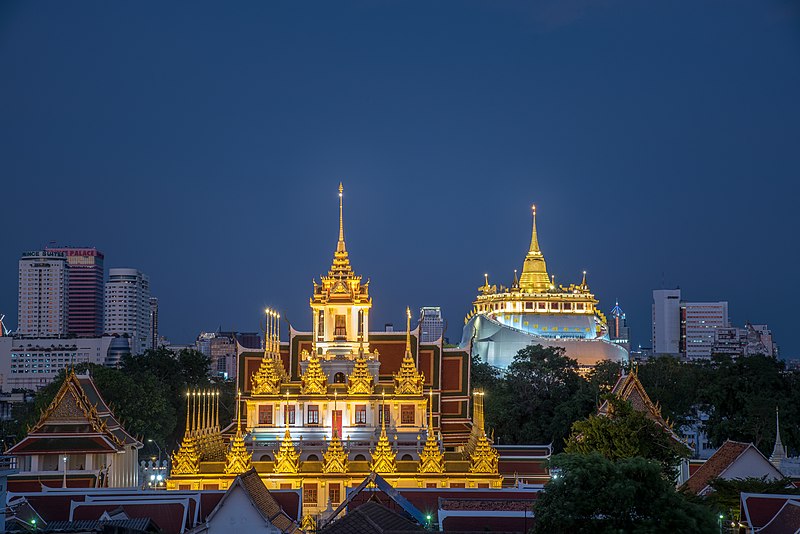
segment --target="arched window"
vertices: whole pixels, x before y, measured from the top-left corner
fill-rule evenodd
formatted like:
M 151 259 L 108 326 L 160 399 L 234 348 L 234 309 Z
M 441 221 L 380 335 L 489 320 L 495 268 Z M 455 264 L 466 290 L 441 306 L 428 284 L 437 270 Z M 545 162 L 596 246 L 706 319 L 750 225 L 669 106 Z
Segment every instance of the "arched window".
M 366 461 L 366 459 L 364 455 L 362 454 L 358 454 L 354 457 L 354 461 Z
M 307 461 L 319 461 L 319 457 L 315 454 L 311 454 L 307 457 Z
M 401 458 L 402 461 L 413 461 L 413 457 L 409 454 L 404 454 Z
M 344 384 L 346 380 L 345 374 L 341 372 L 337 372 L 334 376 L 333 382 L 336 383 Z
M 259 461 L 266 462 L 272 461 L 272 459 L 270 455 L 268 454 L 264 454 L 260 457 Z

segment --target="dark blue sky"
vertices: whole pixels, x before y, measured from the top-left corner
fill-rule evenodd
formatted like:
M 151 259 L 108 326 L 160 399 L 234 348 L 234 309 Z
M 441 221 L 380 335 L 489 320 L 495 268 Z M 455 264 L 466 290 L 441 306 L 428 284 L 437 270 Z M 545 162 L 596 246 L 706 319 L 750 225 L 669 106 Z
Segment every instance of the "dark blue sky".
M 95 245 L 106 253 L 106 267 L 137 267 L 149 274 L 161 305 L 161 332 L 176 342 L 187 342 L 203 329 L 257 329 L 264 305 L 278 307 L 299 328 L 308 328 L 311 278 L 327 270 L 335 247 L 338 181 L 345 181 L 347 243 L 356 271 L 372 279 L 373 327 L 403 322 L 404 306 L 442 305 L 450 325 L 448 336 L 455 341 L 484 272 L 506 284 L 521 263 L 529 241 L 530 203 L 539 206 L 540 242 L 557 282 L 577 281 L 584 268 L 606 312 L 619 297 L 638 343 L 649 345 L 651 289 L 680 285 L 689 300 L 729 300 L 732 321 L 768 322 L 787 356 L 800 356 L 797 325 L 799 243 L 796 209 L 800 175 L 800 14 L 794 2 L 733 0 L 669 2 L 550 0 L 538 2 L 268 2 L 236 3 L 0 2 L 0 226 L 0 308 L 16 326 L 17 264 L 20 252 L 49 242 Z

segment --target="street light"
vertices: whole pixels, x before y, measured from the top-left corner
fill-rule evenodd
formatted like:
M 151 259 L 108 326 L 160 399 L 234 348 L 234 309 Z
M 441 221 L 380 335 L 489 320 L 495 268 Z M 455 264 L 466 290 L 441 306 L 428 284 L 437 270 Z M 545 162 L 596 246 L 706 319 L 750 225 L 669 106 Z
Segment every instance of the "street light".
M 151 439 L 146 440 L 150 443 L 153 443 L 157 448 L 159 452 L 158 463 L 159 461 L 159 467 L 161 462 L 162 451 L 160 447 L 157 442 L 156 442 L 152 439 Z

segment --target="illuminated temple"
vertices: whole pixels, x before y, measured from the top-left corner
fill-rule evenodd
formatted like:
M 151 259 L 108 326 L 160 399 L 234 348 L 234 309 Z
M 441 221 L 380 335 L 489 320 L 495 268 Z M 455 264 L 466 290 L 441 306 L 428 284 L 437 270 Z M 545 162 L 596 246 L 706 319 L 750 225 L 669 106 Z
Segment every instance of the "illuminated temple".
M 548 273 L 544 256 L 539 246 L 536 222 L 536 212 L 534 206 L 531 241 L 520 276 L 514 270 L 514 279 L 509 287 L 490 285 L 488 275 L 484 275 L 484 285 L 478 288 L 479 292 L 465 321 L 461 346 L 491 365 L 502 368 L 508 367 L 519 350 L 530 345 L 554 346 L 563 347 L 570 358 L 576 359 L 581 367 L 586 368 L 604 360 L 626 361 L 629 355 L 623 347 L 610 341 L 606 319 L 597 307 L 598 302 L 587 284 L 585 270 L 580 284 L 556 285 L 555 278 Z
M 237 381 L 240 399 L 236 423 L 224 431 L 215 426 L 214 399 L 193 395 L 187 398 L 188 412 L 184 440 L 174 459 L 168 490 L 226 489 L 237 475 L 254 466 L 269 489 L 302 489 L 304 514 L 315 515 L 343 501 L 347 489 L 355 487 L 374 471 L 396 488 L 502 488 L 504 481 L 525 475 L 543 483 L 547 478 L 543 455 L 531 455 L 519 447 L 505 461 L 485 431 L 483 420 L 483 396 L 470 389 L 470 351 L 444 347 L 441 339 L 433 343 L 420 343 L 419 328 L 412 328 L 408 309 L 405 332 L 374 332 L 369 329 L 372 304 L 368 284 L 352 268 L 345 242 L 340 184 L 338 240 L 329 272 L 313 282 L 311 299 L 312 331 L 301 332 L 289 327 L 289 340 L 280 340 L 281 320 L 276 311 L 266 311 L 264 351 L 239 350 Z M 220 452 L 218 434 L 228 445 Z

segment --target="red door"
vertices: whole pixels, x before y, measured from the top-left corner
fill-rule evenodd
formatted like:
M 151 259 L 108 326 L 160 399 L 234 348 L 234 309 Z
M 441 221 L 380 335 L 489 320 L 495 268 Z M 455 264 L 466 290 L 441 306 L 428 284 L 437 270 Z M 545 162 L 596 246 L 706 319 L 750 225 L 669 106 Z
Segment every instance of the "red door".
M 332 410 L 332 431 L 336 433 L 337 436 L 342 437 L 342 410 Z

